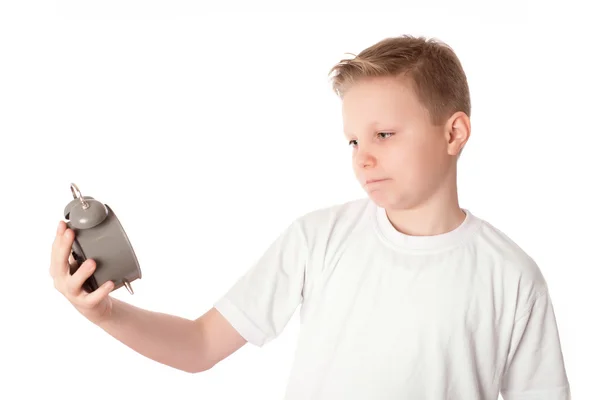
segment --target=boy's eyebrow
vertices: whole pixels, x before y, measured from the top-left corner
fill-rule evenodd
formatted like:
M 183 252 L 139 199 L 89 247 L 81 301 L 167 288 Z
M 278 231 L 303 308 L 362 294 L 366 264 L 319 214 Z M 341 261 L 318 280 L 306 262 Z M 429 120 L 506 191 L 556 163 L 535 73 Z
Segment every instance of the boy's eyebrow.
M 375 121 L 371 121 L 371 122 L 365 125 L 367 130 L 371 130 L 377 128 L 380 124 L 379 122 Z M 345 127 L 344 130 L 344 134 L 348 135 L 352 135 L 352 132 L 349 132 Z
M 399 125 L 399 122 L 396 122 L 384 124 L 380 122 L 376 121 L 374 121 L 366 125 L 366 129 L 370 131 L 394 131 L 400 129 L 398 125 Z M 344 129 L 343 132 L 346 137 L 351 136 L 356 136 L 351 132 L 350 132 L 346 129 Z
M 342 130 L 343 135 L 347 138 L 351 136 L 354 136 L 352 132 L 349 132 L 346 128 L 345 126 Z

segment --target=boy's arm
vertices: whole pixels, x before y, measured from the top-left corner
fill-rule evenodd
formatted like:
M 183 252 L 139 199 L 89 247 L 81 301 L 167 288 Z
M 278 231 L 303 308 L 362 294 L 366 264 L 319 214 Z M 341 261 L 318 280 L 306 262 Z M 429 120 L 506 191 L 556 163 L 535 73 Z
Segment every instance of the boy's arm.
M 94 260 L 88 259 L 71 275 L 69 261 L 75 236 L 73 231 L 69 229 L 64 221 L 60 220 L 52 246 L 50 272 L 55 287 L 82 315 L 128 347 L 151 359 L 174 368 L 189 372 L 199 372 L 209 369 L 221 360 L 239 349 L 246 342 L 216 309 L 212 309 L 196 320 L 192 320 L 176 316 L 143 309 L 111 297 L 110 292 L 113 286 L 108 282 L 91 293 L 85 292 L 82 288 L 83 283 L 94 273 L 96 265 Z
M 187 372 L 199 372 L 208 370 L 247 343 L 262 346 L 280 334 L 298 306 L 302 302 L 308 253 L 306 238 L 299 224 L 295 221 L 272 243 L 252 267 L 248 269 L 214 305 L 210 310 L 195 321 L 171 315 L 141 309 L 127 303 L 114 299 L 110 317 L 96 324 L 103 330 L 135 351 L 153 360 Z
M 106 332 L 130 348 L 150 359 L 183 371 L 195 373 L 207 370 L 242 347 L 247 342 L 214 307 L 196 320 L 191 320 L 172 315 L 142 309 L 113 298 L 111 317 L 97 325 Z
M 246 344 L 247 340 L 240 335 L 240 334 L 217 309 L 213 307 L 208 312 L 194 322 L 200 327 L 203 339 L 203 360 L 208 370 L 235 352 Z
M 566 374 L 558 330 L 553 307 L 547 288 L 536 296 L 528 312 L 515 322 L 506 366 L 501 383 L 501 395 L 504 400 L 531 400 L 535 399 L 556 400 L 571 400 L 571 395 L 569 382 Z

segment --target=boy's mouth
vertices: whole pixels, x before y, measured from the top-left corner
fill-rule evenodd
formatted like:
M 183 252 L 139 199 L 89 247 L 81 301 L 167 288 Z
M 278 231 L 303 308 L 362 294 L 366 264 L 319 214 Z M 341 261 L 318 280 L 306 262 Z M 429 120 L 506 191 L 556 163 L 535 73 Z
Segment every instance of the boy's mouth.
M 366 180 L 365 185 L 368 185 L 377 183 L 389 180 L 389 178 L 381 178 L 377 179 L 370 179 Z

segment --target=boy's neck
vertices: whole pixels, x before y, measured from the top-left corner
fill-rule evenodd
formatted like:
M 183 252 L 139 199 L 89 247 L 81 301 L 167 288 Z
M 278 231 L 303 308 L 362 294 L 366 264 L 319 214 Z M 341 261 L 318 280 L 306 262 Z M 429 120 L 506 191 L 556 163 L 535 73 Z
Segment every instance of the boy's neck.
M 451 178 L 447 187 L 442 187 L 429 199 L 413 208 L 405 209 L 385 208 L 388 218 L 395 229 L 404 234 L 412 236 L 432 236 L 449 232 L 457 228 L 465 220 L 466 215 L 459 205 L 456 184 Z

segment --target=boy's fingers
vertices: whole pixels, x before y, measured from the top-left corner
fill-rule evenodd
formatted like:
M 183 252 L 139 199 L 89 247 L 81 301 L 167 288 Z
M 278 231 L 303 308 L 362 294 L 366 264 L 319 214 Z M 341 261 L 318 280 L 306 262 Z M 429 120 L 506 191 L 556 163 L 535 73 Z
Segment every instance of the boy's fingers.
M 61 276 L 66 274 L 64 263 L 64 258 L 62 259 L 64 251 L 60 249 L 64 246 L 64 233 L 67 227 L 63 221 L 60 221 L 57 228 L 55 238 L 53 242 L 51 251 L 50 270 L 50 275 L 54 278 Z
M 58 225 L 57 227 L 56 236 L 59 237 L 63 234 L 67 226 L 65 222 L 61 220 Z
M 111 292 L 114 287 L 114 283 L 111 281 L 107 281 L 97 289 L 89 294 L 85 295 L 84 300 L 85 305 L 89 307 L 94 307 L 104 299 Z
M 59 247 L 64 231 L 66 228 L 66 223 L 65 225 L 63 221 L 60 221 L 57 228 L 54 240 L 52 246 L 53 250 Z
M 68 273 L 68 258 L 71 253 L 74 240 L 75 236 L 73 230 L 69 229 L 65 229 L 65 230 L 62 236 L 62 240 L 60 245 L 57 251 L 57 260 L 60 264 L 64 266 L 64 273 Z
M 67 229 L 65 224 L 65 229 L 59 229 L 62 233 L 57 239 L 56 247 L 53 247 L 52 252 L 50 273 L 53 278 L 65 277 L 69 276 L 69 270 L 68 259 L 72 249 L 72 245 L 74 241 L 74 233 L 71 229 Z
M 53 254 L 60 246 L 61 245 L 64 232 L 66 229 L 66 224 L 62 221 L 60 221 L 57 228 L 54 240 L 53 239 L 52 248 Z
M 82 291 L 82 287 L 85 282 L 93 273 L 95 269 L 95 263 L 90 258 L 83 263 L 81 265 L 73 275 L 68 278 L 67 286 L 67 290 L 70 295 L 74 296 L 78 296 Z

